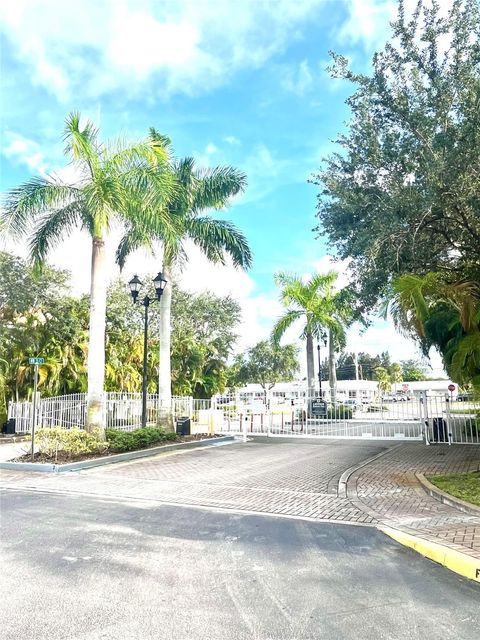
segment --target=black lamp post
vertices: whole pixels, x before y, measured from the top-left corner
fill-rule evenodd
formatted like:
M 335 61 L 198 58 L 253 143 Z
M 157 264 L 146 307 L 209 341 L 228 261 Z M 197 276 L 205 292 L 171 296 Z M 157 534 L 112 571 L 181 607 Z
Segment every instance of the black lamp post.
M 322 376 L 321 363 L 320 346 L 320 342 L 318 341 L 317 343 L 318 365 L 318 371 L 319 387 L 320 397 L 322 397 Z M 325 347 L 327 346 L 327 336 L 326 334 L 323 330 L 318 338 L 319 341 L 320 338 L 323 342 Z
M 147 422 L 147 376 L 148 354 L 148 310 L 150 303 L 154 301 L 148 296 L 144 296 L 143 303 L 145 309 L 144 318 L 144 342 L 143 365 L 142 392 L 142 415 L 141 424 L 144 428 Z M 158 302 L 160 300 L 167 282 L 163 277 L 163 275 L 160 271 L 153 281 Z M 137 302 L 142 283 L 136 274 L 129 283 L 130 292 L 134 303 Z

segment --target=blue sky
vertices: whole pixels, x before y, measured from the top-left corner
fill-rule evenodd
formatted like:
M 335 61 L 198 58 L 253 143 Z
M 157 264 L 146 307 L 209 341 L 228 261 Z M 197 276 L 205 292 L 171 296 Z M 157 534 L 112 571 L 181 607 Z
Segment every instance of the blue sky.
M 316 190 L 306 179 L 319 168 L 321 159 L 333 150 L 332 140 L 342 131 L 349 116 L 345 103 L 351 87 L 330 78 L 325 69 L 332 49 L 348 56 L 357 70 L 367 70 L 373 51 L 385 42 L 396 3 L 382 0 L 185 0 L 181 1 L 125 0 L 86 0 L 78 7 L 60 0 L 18 0 L 0 6 L 3 63 L 2 148 L 2 191 L 40 172 L 59 171 L 63 166 L 60 136 L 64 118 L 73 109 L 99 123 L 103 137 L 122 135 L 131 138 L 143 137 L 151 125 L 170 136 L 178 156 L 195 155 L 200 164 L 216 165 L 226 163 L 245 169 L 250 187 L 227 213 L 249 237 L 256 259 L 249 275 L 235 274 L 232 269 L 212 269 L 194 252 L 183 278 L 185 286 L 199 290 L 206 286 L 223 293 L 229 291 L 241 300 L 245 316 L 241 341 L 242 347 L 263 337 L 280 311 L 272 275 L 280 268 L 304 274 L 329 267 L 328 244 L 313 233 Z M 398 338 L 389 324 L 378 322 L 359 342 L 355 333 L 351 337 L 361 350 L 376 352 L 389 348 L 396 357 L 414 356 L 414 348 Z M 74 269 L 74 284 L 79 291 L 88 287 L 88 241 L 72 239 L 51 258 L 57 264 Z M 140 255 L 126 269 L 143 271 L 151 263 Z

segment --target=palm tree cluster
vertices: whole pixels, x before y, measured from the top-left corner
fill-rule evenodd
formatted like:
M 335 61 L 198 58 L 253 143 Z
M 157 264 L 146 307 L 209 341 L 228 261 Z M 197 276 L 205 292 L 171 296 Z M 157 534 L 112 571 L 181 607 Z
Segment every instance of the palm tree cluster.
M 113 224 L 121 223 L 126 231 L 118 249 L 117 258 L 121 266 L 132 250 L 141 246 L 155 249 L 158 243 L 163 247 L 163 269 L 168 281 L 172 265 L 186 256 L 184 242 L 190 238 L 211 261 L 224 263 L 226 253 L 231 256 L 235 267 L 248 268 L 251 263 L 251 253 L 244 235 L 231 223 L 202 215 L 207 209 L 224 207 L 230 198 L 246 187 L 246 176 L 229 166 L 204 171 L 196 169 L 192 159 L 174 160 L 169 138 L 152 129 L 146 139 L 132 143 L 123 140 L 101 143 L 98 131 L 90 121 L 82 126 L 80 115 L 74 112 L 66 120 L 64 132 L 65 152 L 76 178 L 68 182 L 57 175 L 34 178 L 10 191 L 7 195 L 0 222 L 2 232 L 18 238 L 28 237 L 32 259 L 36 265 L 42 265 L 51 251 L 74 229 L 81 228 L 90 233 L 92 246 L 88 352 L 88 386 L 87 429 L 103 429 L 102 411 L 105 382 L 105 327 L 107 272 L 105 241 Z M 168 412 L 171 396 L 170 353 L 170 323 L 171 289 L 167 284 L 162 300 L 161 343 L 159 378 L 160 395 Z
M 480 286 L 478 282 L 468 279 L 452 282 L 444 273 L 430 272 L 423 276 L 404 274 L 394 281 L 393 288 L 385 309 L 389 309 L 396 325 L 402 332 L 418 341 L 425 355 L 429 353 L 431 347 L 436 347 L 442 356 L 445 369 L 453 380 L 464 386 L 471 384 L 480 389 Z

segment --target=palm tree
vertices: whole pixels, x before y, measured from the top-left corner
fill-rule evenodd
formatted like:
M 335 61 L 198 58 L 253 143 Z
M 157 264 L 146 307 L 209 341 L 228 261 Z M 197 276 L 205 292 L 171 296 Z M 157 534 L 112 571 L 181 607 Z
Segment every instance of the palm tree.
M 134 144 L 121 142 L 102 144 L 98 138 L 98 130 L 88 121 L 81 129 L 79 113 L 72 113 L 67 118 L 64 130 L 65 152 L 78 176 L 77 180 L 66 182 L 56 175 L 34 178 L 7 193 L 6 204 L 2 217 L 4 231 L 13 235 L 29 237 L 31 258 L 38 265 L 44 263 L 49 252 L 76 227 L 89 231 L 92 241 L 90 312 L 89 326 L 87 430 L 104 429 L 102 412 L 105 369 L 105 317 L 107 277 L 105 251 L 105 241 L 112 223 L 119 220 L 132 222 L 141 219 L 144 227 L 154 230 L 160 226 L 168 230 L 169 219 L 162 215 L 162 206 L 166 198 L 170 196 L 174 187 L 170 171 L 167 171 L 169 140 L 159 135 Z
M 469 280 L 450 282 L 443 274 L 432 272 L 422 276 L 404 274 L 395 280 L 390 296 L 384 307 L 384 316 L 389 310 L 397 328 L 403 333 L 419 341 L 424 354 L 427 355 L 431 346 L 435 346 L 441 353 L 446 370 L 452 378 L 460 384 L 473 383 L 476 388 L 480 388 L 480 287 L 477 282 Z
M 314 353 L 313 344 L 314 338 L 318 339 L 324 329 L 329 331 L 329 376 L 332 399 L 335 399 L 336 382 L 335 367 L 335 352 L 339 345 L 345 343 L 345 328 L 349 319 L 348 307 L 341 292 L 335 292 L 334 287 L 338 274 L 332 271 L 326 274 L 315 274 L 306 283 L 298 276 L 282 272 L 275 275 L 275 282 L 281 289 L 280 299 L 287 308 L 286 313 L 278 320 L 274 326 L 272 334 L 274 341 L 278 342 L 284 334 L 288 328 L 300 320 L 304 323 L 300 338 L 306 340 L 307 376 L 308 396 L 313 396 L 315 388 Z
M 130 222 L 117 250 L 117 260 L 122 268 L 129 253 L 140 247 L 146 247 L 153 250 L 155 242 L 160 242 L 163 250 L 163 274 L 167 281 L 160 305 L 160 336 L 159 395 L 160 408 L 168 419 L 171 406 L 171 314 L 172 292 L 172 268 L 187 259 L 184 244 L 186 240 L 191 240 L 211 262 L 225 264 L 227 255 L 231 258 L 234 266 L 244 269 L 251 267 L 252 254 L 245 236 L 229 221 L 216 219 L 203 213 L 207 210 L 224 208 L 235 195 L 243 191 L 246 185 L 246 177 L 244 173 L 230 166 L 205 169 L 196 168 L 194 159 L 189 157 L 173 162 L 172 173 L 175 183 L 175 191 L 164 208 L 164 215 L 168 216 L 171 222 L 170 227 L 153 232 L 139 220 Z M 149 138 L 153 141 L 157 140 L 158 133 L 151 128 Z

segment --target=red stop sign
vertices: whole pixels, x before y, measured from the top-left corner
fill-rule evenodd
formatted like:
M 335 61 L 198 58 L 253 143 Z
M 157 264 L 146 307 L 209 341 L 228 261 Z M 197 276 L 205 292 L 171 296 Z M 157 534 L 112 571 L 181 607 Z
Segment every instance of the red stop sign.
M 456 388 L 454 384 L 450 384 L 449 386 L 448 384 L 448 390 L 451 392 L 455 391 L 455 387 Z

